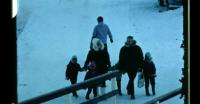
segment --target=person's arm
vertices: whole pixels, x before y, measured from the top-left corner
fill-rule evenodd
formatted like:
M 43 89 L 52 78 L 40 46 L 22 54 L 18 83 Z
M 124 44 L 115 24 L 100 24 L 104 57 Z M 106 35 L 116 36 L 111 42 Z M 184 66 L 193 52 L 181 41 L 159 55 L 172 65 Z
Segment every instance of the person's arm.
M 97 27 L 95 26 L 93 30 L 92 39 L 91 40 L 96 37 L 97 37 Z
M 125 61 L 124 58 L 125 51 L 124 53 L 124 48 L 123 46 L 120 50 L 119 57 L 118 67 L 121 73 L 125 73 L 124 64 Z
M 89 64 L 89 61 L 91 61 L 91 51 L 89 51 L 89 52 L 86 59 L 83 69 L 85 69 L 83 70 L 87 69 L 87 65 Z
M 106 24 L 107 29 L 107 33 L 110 39 L 110 42 L 113 43 L 113 39 L 112 34 L 108 26 Z
M 152 61 L 153 73 L 156 77 L 156 68 L 154 63 Z
M 69 74 L 70 68 L 69 70 L 69 65 L 66 66 L 65 79 L 68 80 L 69 80 Z
M 138 45 L 137 53 L 138 53 L 137 57 L 138 55 L 137 60 L 138 58 L 138 68 L 142 68 L 143 61 L 144 59 L 142 50 Z
M 78 67 L 78 71 L 84 71 L 80 66 L 80 65 L 79 63 L 77 69 Z

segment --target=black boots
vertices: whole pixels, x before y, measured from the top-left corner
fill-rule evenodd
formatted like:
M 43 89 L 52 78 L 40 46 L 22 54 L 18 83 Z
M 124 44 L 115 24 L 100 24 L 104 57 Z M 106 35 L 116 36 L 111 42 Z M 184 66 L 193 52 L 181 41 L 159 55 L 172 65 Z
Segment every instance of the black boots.
M 145 86 L 146 96 L 150 96 L 150 95 L 148 87 L 146 87 Z M 155 85 L 152 85 L 152 94 L 155 95 L 156 94 L 155 91 Z
M 94 97 L 97 97 L 97 87 L 92 87 L 94 88 L 88 88 L 88 90 L 86 94 L 86 97 L 85 97 L 87 100 L 91 98 L 89 96 L 93 89 L 93 93 Z
M 131 95 L 131 99 L 135 99 L 135 96 L 133 95 Z
M 76 92 L 73 92 L 73 96 L 77 98 L 78 96 Z
M 90 95 L 86 95 L 85 99 L 86 98 L 88 101 L 90 99 L 89 96 Z
M 148 87 L 145 87 L 146 96 L 150 96 L 149 90 Z

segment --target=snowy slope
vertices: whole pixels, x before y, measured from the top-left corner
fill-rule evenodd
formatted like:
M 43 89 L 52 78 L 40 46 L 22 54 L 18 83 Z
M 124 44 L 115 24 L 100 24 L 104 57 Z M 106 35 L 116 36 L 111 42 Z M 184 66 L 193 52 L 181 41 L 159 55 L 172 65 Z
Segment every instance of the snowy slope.
M 178 80 L 181 78 L 181 69 L 183 65 L 182 55 L 183 57 L 183 51 L 180 47 L 182 40 L 183 25 L 182 8 L 176 10 L 163 12 L 158 14 L 157 1 L 153 0 L 100 0 L 96 1 L 92 0 L 35 0 L 33 1 L 19 1 L 19 11 L 17 19 L 18 34 L 17 41 L 18 69 L 18 97 L 19 101 L 34 97 L 69 85 L 69 82 L 64 79 L 66 65 L 70 59 L 72 55 L 76 54 L 78 57 L 78 61 L 82 67 L 83 65 L 88 51 L 93 28 L 97 24 L 96 17 L 100 15 L 104 17 L 104 22 L 109 25 L 115 42 L 111 44 L 108 40 L 108 48 L 112 65 L 118 61 L 119 50 L 123 46 L 127 35 L 133 35 L 136 40 L 138 45 L 140 45 L 144 53 L 148 51 L 151 52 L 157 69 L 156 88 L 157 95 L 155 97 L 177 88 L 181 86 Z M 122 80 L 122 88 L 124 95 L 123 97 L 117 96 L 117 103 L 142 103 L 154 97 L 145 97 L 144 88 L 135 88 L 135 93 L 136 99 L 133 101 L 129 100 L 130 98 L 126 95 L 126 85 L 128 81 L 127 75 L 125 74 Z M 66 96 L 47 102 L 50 104 L 64 104 L 66 100 Z M 75 103 L 85 101 L 85 96 L 86 90 L 80 90 L 78 93 L 80 97 L 76 101 L 74 98 Z M 178 104 L 182 102 L 178 97 L 173 99 L 165 104 Z M 86 72 L 81 72 L 78 77 L 78 82 L 81 82 Z M 109 81 L 107 81 L 108 85 L 107 91 L 109 91 L 110 87 Z M 110 99 L 101 103 L 109 103 Z

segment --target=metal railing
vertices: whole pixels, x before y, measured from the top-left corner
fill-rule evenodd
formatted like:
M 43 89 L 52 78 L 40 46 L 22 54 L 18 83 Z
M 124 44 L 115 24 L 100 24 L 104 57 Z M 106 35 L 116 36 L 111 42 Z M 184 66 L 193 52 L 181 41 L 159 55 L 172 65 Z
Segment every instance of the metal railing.
M 116 95 L 117 93 L 118 95 L 118 90 L 114 90 L 110 92 L 103 95 L 97 97 L 90 100 L 88 100 L 84 102 L 80 103 L 81 104 L 96 104 L 101 101 L 109 98 Z M 116 101 L 116 99 L 113 100 Z
M 158 104 L 167 100 L 171 98 L 176 96 L 181 93 L 181 88 L 177 88 L 179 89 L 176 89 L 172 91 L 160 96 L 153 99 L 149 101 L 148 101 L 145 103 L 143 104 Z
M 119 74 L 121 73 L 117 70 L 114 71 L 110 72 L 109 72 L 102 75 L 100 75 L 98 76 L 84 81 L 67 87 L 63 88 L 47 93 L 30 99 L 20 102 L 18 103 L 21 104 L 37 104 L 45 102 L 62 96 L 73 92 L 74 91 L 80 90 L 81 89 L 85 89 L 94 85 L 96 85 L 100 84 L 105 81 L 109 79 L 112 79 L 113 81 L 115 80 L 111 78 L 114 78 Z M 103 99 L 105 97 L 99 97 L 99 101 Z M 115 92 L 114 94 L 116 94 Z M 114 89 L 114 86 L 113 87 Z M 97 98 L 98 100 L 98 97 Z

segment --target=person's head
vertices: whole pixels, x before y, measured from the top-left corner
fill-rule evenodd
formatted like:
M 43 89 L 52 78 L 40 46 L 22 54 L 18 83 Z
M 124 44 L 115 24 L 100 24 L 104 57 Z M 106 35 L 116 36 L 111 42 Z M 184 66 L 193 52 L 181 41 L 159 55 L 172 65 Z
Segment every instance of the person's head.
M 145 55 L 145 61 L 150 62 L 152 61 L 152 58 L 150 52 L 146 52 Z
M 92 43 L 92 48 L 96 51 L 103 50 L 104 49 L 104 45 L 102 41 L 101 40 L 97 38 L 93 38 Z
M 96 68 L 96 65 L 94 61 L 90 61 L 88 65 L 88 68 L 92 70 Z
M 71 59 L 72 64 L 73 63 L 77 63 L 77 56 L 75 55 L 73 55 Z
M 134 43 L 134 41 L 133 36 L 128 36 L 127 39 L 127 44 L 130 45 Z
M 98 24 L 99 22 L 103 22 L 103 17 L 102 16 L 98 16 L 97 19 Z

